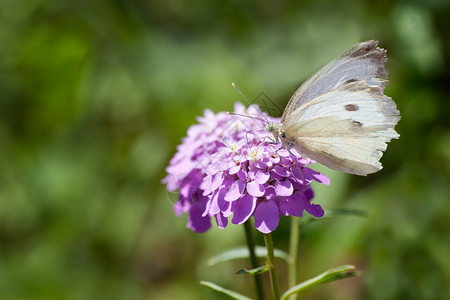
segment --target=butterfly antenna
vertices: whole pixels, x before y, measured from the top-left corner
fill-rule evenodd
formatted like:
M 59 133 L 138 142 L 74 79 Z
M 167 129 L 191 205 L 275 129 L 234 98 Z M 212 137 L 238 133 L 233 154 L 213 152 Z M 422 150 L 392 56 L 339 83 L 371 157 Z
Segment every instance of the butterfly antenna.
M 233 81 L 231 84 L 234 89 L 242 96 L 249 106 L 252 105 L 249 101 L 245 96 L 236 85 Z
M 241 95 L 249 106 L 249 107 L 253 105 L 252 104 L 245 96 L 236 85 L 233 81 L 231 84 L 234 89 Z M 262 118 L 254 118 L 261 120 L 266 123 L 270 123 L 269 122 L 264 116 L 264 115 L 259 113 Z
M 251 116 L 237 113 L 231 112 L 226 112 L 227 114 L 232 115 L 240 116 L 254 119 L 264 122 L 266 122 L 266 120 L 261 118 Z

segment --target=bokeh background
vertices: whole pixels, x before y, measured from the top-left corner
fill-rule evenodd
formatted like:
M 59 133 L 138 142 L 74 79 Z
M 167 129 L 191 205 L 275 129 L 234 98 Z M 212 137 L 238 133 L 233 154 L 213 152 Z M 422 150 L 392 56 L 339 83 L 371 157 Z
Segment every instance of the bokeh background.
M 243 100 L 229 84 L 235 81 L 250 100 L 263 92 L 281 107 L 308 76 L 354 44 L 376 38 L 388 52 L 389 84 L 385 92 L 396 101 L 403 117 L 397 128 L 402 138 L 391 142 L 382 160 L 385 169 L 376 174 L 365 177 L 351 176 L 316 166 L 332 179 L 329 187 L 316 186 L 316 201 L 326 209 L 358 209 L 366 212 L 366 217 L 348 216 L 312 223 L 302 228 L 300 278 L 306 279 L 332 267 L 352 263 L 362 272 L 361 276 L 316 287 L 303 295 L 303 299 L 450 299 L 450 104 L 450 2 L 446 0 L 414 1 L 361 1 L 345 0 L 265 1 L 99 0 L 87 1 L 0 1 L 0 299 L 223 299 L 221 295 L 197 284 L 201 278 L 254 297 L 250 281 L 234 271 L 249 264 L 244 260 L 207 267 L 207 259 L 221 251 L 244 243 L 243 229 L 233 225 L 224 230 L 214 228 L 203 234 L 196 234 L 185 228 L 186 216 L 177 219 L 171 209 L 174 199 L 160 182 L 165 175 L 164 169 L 188 128 L 207 107 L 217 112 L 231 110 L 234 102 Z M 284 218 L 274 237 L 276 247 L 287 250 L 288 220 Z M 282 278 L 286 267 L 279 260 Z

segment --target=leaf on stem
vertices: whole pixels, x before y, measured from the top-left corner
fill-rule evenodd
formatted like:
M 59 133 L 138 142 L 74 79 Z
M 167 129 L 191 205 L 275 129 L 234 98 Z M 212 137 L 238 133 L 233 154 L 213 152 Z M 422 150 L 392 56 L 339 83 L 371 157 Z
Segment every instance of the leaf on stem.
M 307 289 L 316 285 L 345 278 L 357 276 L 358 272 L 356 271 L 354 266 L 350 265 L 344 265 L 339 267 L 331 269 L 315 277 L 301 283 L 292 287 L 288 290 L 282 295 L 281 299 L 287 299 L 291 295 L 302 292 Z
M 251 298 L 249 298 L 241 294 L 231 290 L 223 288 L 213 283 L 206 281 L 200 281 L 200 284 L 204 286 L 208 287 L 216 291 L 226 295 L 233 299 L 242 300 L 251 300 Z
M 240 270 L 235 273 L 237 274 L 242 274 L 257 275 L 261 274 L 271 269 L 267 266 L 262 266 L 260 267 L 249 270 L 245 269 L 240 269 Z

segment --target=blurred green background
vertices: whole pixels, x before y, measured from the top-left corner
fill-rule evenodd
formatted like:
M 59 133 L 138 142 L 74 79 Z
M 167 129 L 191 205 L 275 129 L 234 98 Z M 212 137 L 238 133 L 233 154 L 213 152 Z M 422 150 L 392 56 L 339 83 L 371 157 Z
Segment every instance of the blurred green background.
M 367 218 L 351 216 L 312 223 L 302 229 L 300 278 L 306 279 L 332 267 L 348 263 L 356 265 L 363 276 L 316 287 L 304 294 L 302 299 L 450 299 L 450 104 L 450 4 L 449 0 L 411 1 L 311 1 L 151 1 L 101 0 L 87 1 L 5 0 L 0 3 L 0 299 L 223 299 L 218 294 L 198 285 L 200 279 L 209 280 L 253 297 L 252 282 L 234 271 L 249 265 L 245 260 L 206 267 L 207 258 L 221 251 L 244 243 L 243 229 L 233 225 L 224 230 L 214 228 L 204 234 L 196 234 L 185 228 L 186 216 L 177 219 L 172 210 L 173 197 L 159 181 L 165 176 L 165 168 L 189 126 L 208 107 L 216 112 L 231 110 L 235 102 L 243 100 L 229 85 L 234 81 L 251 100 L 263 91 L 281 107 L 307 77 L 356 43 L 375 38 L 388 52 L 389 84 L 385 92 L 396 101 L 403 117 L 397 128 L 402 138 L 392 141 L 382 160 L 385 169 L 367 177 L 352 176 L 316 167 L 331 177 L 331 186 L 316 186 L 316 201 L 326 209 L 351 208 L 365 210 Z M 276 247 L 287 249 L 288 219 L 284 218 L 274 236 Z M 284 280 L 285 265 L 279 261 L 280 273 Z

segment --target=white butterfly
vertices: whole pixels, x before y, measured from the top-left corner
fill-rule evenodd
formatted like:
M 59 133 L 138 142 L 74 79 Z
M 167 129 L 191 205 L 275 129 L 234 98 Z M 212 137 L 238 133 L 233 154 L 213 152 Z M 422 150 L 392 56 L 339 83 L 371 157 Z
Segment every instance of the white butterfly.
M 358 175 L 365 175 L 379 171 L 383 167 L 379 161 L 390 140 L 400 136 L 394 129 L 400 118 L 395 102 L 383 94 L 384 89 L 387 84 L 386 51 L 377 47 L 378 41 L 371 40 L 358 44 L 327 65 L 301 85 L 291 98 L 288 103 L 281 119 L 281 124 L 271 123 L 266 124 L 265 128 L 274 135 L 276 141 L 281 140 L 284 147 L 288 149 L 294 148 L 300 153 L 332 169 Z

